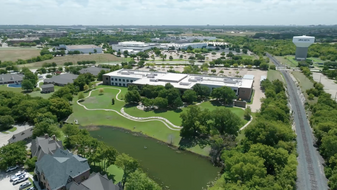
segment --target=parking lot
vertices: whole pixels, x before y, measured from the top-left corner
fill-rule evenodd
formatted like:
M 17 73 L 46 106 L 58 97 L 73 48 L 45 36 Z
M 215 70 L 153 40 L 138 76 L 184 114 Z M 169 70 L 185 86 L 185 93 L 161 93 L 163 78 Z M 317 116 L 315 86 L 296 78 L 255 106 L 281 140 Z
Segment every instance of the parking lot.
M 337 85 L 334 80 L 332 80 L 328 78 L 321 73 L 315 73 L 314 71 L 313 75 L 313 79 L 317 82 L 321 82 L 324 86 L 324 91 L 330 94 L 331 94 L 331 98 L 335 100 L 337 100 Z
M 24 183 L 30 181 L 28 180 L 27 180 L 18 184 L 14 185 L 10 181 L 10 177 L 19 171 L 20 171 L 18 168 L 17 170 L 7 173 L 6 173 L 3 171 L 0 172 L 0 189 L 3 190 L 20 190 L 20 185 Z M 27 173 L 26 174 L 29 178 L 33 179 L 33 176 L 31 174 Z M 28 188 L 23 188 L 25 189 L 29 188 L 27 187 Z

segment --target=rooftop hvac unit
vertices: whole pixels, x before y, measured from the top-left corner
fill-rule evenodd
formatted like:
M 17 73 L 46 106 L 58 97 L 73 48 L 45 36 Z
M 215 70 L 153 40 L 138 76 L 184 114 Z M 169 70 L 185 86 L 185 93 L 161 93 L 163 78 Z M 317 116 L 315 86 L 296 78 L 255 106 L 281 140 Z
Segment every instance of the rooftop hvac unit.
M 198 81 L 202 81 L 203 79 L 203 77 L 199 76 L 197 76 L 194 78 Z
M 147 78 L 154 78 L 156 76 L 153 74 L 149 74 L 148 73 Z
M 129 71 L 129 74 L 134 74 L 134 71 Z
M 188 86 L 192 83 L 186 82 L 181 82 L 179 84 L 184 86 Z
M 194 78 L 191 78 L 187 81 L 192 82 L 196 82 L 198 81 Z
M 150 81 L 151 82 L 158 82 L 158 79 L 151 78 Z
M 124 75 L 128 75 L 131 74 L 127 71 L 122 71 L 121 74 Z

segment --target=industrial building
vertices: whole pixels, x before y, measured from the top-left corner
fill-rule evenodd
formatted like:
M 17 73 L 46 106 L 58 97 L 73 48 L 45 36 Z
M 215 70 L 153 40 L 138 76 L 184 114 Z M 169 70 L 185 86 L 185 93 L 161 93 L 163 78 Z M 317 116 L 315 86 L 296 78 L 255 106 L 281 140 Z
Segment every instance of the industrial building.
M 155 47 L 161 49 L 168 49 L 173 47 L 176 49 L 186 49 L 190 46 L 193 48 L 200 48 L 207 47 L 208 44 L 206 43 L 161 43 L 163 44 L 157 43 L 150 43 L 131 41 L 128 41 L 124 42 L 120 42 L 117 44 L 112 44 L 112 48 L 113 50 L 122 52 L 127 51 L 130 53 L 128 54 L 136 54 L 139 52 L 145 51 Z
M 102 52 L 102 47 L 101 47 L 94 45 L 60 45 L 59 48 L 64 48 L 66 51 L 67 54 L 69 51 L 78 51 L 82 53 L 80 54 L 87 54 L 91 53 L 94 54 L 96 49 L 96 53 L 98 54 L 101 54 Z
M 238 97 L 243 100 L 249 100 L 251 96 L 252 92 L 253 84 L 254 79 L 222 77 L 185 74 L 170 73 L 160 72 L 153 72 L 134 70 L 130 70 L 122 69 L 120 70 L 114 71 L 103 75 L 103 84 L 107 85 L 120 86 L 128 86 L 129 84 L 142 86 L 145 85 L 158 85 L 165 86 L 166 83 L 170 83 L 176 88 L 182 91 L 189 89 L 192 89 L 194 85 L 198 84 L 203 85 L 208 87 L 212 90 L 219 87 L 226 86 L 232 88 L 235 92 Z
M 315 42 L 315 37 L 309 36 L 305 36 L 306 35 L 302 36 L 294 36 L 293 39 L 293 43 L 295 44 L 296 48 L 296 52 L 295 59 L 298 60 L 305 60 L 307 57 L 308 47 Z

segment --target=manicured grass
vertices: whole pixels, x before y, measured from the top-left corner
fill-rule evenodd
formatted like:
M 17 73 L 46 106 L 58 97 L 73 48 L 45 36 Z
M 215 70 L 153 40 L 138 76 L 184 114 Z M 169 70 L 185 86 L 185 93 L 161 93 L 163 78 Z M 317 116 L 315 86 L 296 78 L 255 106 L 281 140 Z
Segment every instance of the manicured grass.
M 53 94 L 53 92 L 51 93 L 42 93 L 39 91 L 28 92 L 24 92 L 21 88 L 15 88 L 7 87 L 7 85 L 0 85 L 0 91 L 12 91 L 12 92 L 28 94 L 33 97 L 41 97 L 47 99 Z M 61 88 L 63 87 L 56 86 L 54 87 L 55 91 L 55 92 Z
M 322 60 L 319 58 L 311 57 L 306 59 L 310 59 L 315 63 L 316 62 L 321 63 L 326 62 Z
M 111 165 L 107 168 L 107 172 L 111 175 L 114 175 L 114 181 L 115 179 L 114 183 L 119 183 L 121 181 L 124 174 L 124 173 L 123 169 L 120 168 L 115 165 Z
M 244 55 L 239 55 L 244 59 L 254 59 L 254 56 L 246 55 L 242 54 Z
M 96 63 L 105 63 L 112 62 L 123 61 L 124 59 L 124 58 L 117 57 L 111 54 L 93 54 L 91 55 L 71 55 L 56 57 L 50 60 L 46 60 L 41 62 L 38 62 L 22 65 L 19 66 L 22 67 L 37 68 L 42 67 L 43 63 L 50 63 L 54 62 L 59 66 L 64 66 L 62 65 L 66 62 L 72 62 L 76 65 L 78 61 L 96 61 Z M 129 59 L 127 58 L 126 58 L 127 61 Z
M 255 90 L 253 90 L 250 101 L 246 103 L 250 105 L 253 104 L 254 97 L 255 93 Z
M 287 65 L 291 67 L 297 67 L 298 64 L 296 60 L 294 60 L 294 56 L 276 56 L 277 61 L 278 60 L 283 64 Z
M 13 132 L 17 130 L 17 128 L 16 127 L 13 127 L 7 131 Z
M 267 80 L 268 79 L 271 81 L 277 80 L 278 79 L 283 82 L 284 82 L 283 76 L 282 75 L 279 71 L 273 70 L 268 70 L 267 76 Z
M 77 119 L 80 125 L 85 126 L 98 126 L 102 125 L 107 126 L 112 126 L 124 128 L 136 132 L 140 132 L 146 135 L 167 143 L 171 143 L 171 137 L 173 137 L 172 144 L 179 147 L 180 138 L 180 131 L 173 131 L 169 129 L 162 123 L 158 121 L 142 122 L 132 121 L 123 117 L 112 111 L 87 111 L 76 103 L 77 97 L 74 97 L 73 108 L 73 113 L 69 118 L 68 122 L 70 123 Z M 101 85 L 96 88 L 104 88 L 104 94 L 100 96 L 98 90 L 92 92 L 91 96 L 83 101 L 82 104 L 91 109 L 113 109 L 119 111 L 126 104 L 115 99 L 115 105 L 111 105 L 111 99 L 118 93 L 118 89 L 109 89 L 112 88 L 118 88 L 122 90 L 119 98 L 127 92 L 127 87 L 117 87 Z M 154 116 L 158 116 L 166 118 L 176 125 L 181 125 L 180 112 L 176 111 L 157 112 L 155 111 L 144 111 L 134 107 L 125 107 L 125 112 L 133 116 L 145 117 Z M 208 156 L 210 149 L 209 145 L 202 149 L 198 146 L 187 149 L 199 154 Z M 199 105 L 201 108 L 213 110 L 220 106 L 210 102 L 205 102 Z M 228 108 L 241 118 L 244 124 L 248 122 L 243 119 L 244 110 L 237 108 Z M 85 96 L 89 95 L 85 92 Z
M 23 60 L 32 58 L 40 55 L 40 50 L 35 48 L 31 48 L 27 47 L 28 48 L 0 48 L 0 60 L 3 61 L 16 61 L 19 59 L 23 59 Z

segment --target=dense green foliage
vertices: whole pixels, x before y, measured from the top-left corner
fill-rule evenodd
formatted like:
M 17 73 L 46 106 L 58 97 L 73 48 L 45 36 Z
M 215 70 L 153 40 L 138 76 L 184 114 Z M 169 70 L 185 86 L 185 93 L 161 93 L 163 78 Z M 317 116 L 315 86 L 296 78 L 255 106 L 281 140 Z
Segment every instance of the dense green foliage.
M 261 112 L 257 114 L 257 117 L 251 125 L 245 131 L 245 136 L 237 147 L 223 150 L 221 157 L 224 163 L 224 173 L 222 176 L 224 183 L 220 187 L 224 189 L 271 189 L 287 189 L 291 190 L 295 188 L 296 172 L 297 165 L 295 143 L 295 135 L 289 123 L 289 110 L 286 105 L 287 100 L 282 82 L 278 81 L 271 82 L 265 79 L 262 84 L 266 92 L 266 98 L 262 99 L 262 105 Z M 285 105 L 278 108 L 277 105 Z M 279 110 L 272 112 L 276 108 Z
M 308 91 L 318 97 L 317 103 L 309 106 L 313 116 L 310 117 L 310 123 L 314 131 L 315 136 L 317 139 L 316 144 L 319 148 L 320 153 L 325 160 L 325 172 L 326 176 L 329 180 L 329 185 L 331 189 L 337 189 L 337 149 L 335 148 L 337 144 L 337 116 L 336 118 L 337 110 L 337 103 L 332 99 L 330 94 L 324 92 L 323 85 L 319 83 L 315 83 L 314 88 Z
M 0 150 L 0 169 L 6 170 L 7 168 L 7 167 L 24 164 L 25 162 L 27 153 L 26 150 L 25 142 L 21 141 L 22 142 L 18 142 L 6 145 L 1 147 Z

